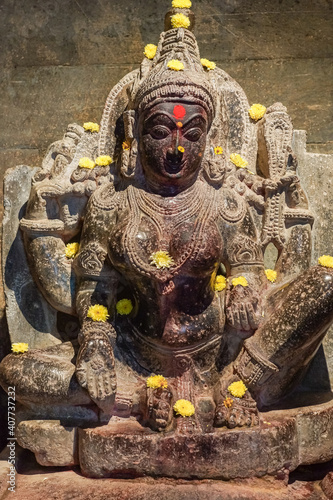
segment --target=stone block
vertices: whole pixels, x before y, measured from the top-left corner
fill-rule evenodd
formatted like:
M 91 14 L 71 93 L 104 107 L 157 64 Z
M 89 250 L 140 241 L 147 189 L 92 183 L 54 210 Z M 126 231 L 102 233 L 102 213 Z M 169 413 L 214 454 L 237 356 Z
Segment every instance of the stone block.
M 27 342 L 30 347 L 44 347 L 61 342 L 56 326 L 56 311 L 47 303 L 38 290 L 30 273 L 23 244 L 22 234 L 19 228 L 19 220 L 23 215 L 30 191 L 32 175 L 36 172 L 36 168 L 21 166 L 8 171 L 5 178 L 4 189 L 4 205 L 5 209 L 3 221 L 3 250 L 2 248 L 4 285 L 7 306 L 6 313 L 11 342 Z
M 47 466 L 73 466 L 78 464 L 77 441 L 77 427 L 65 426 L 61 425 L 60 421 L 52 420 L 32 420 L 30 421 L 23 421 L 19 423 L 16 430 L 16 434 L 18 442 L 21 446 L 34 452 L 37 461 L 40 465 Z
M 260 426 L 249 429 L 217 430 L 213 433 L 185 435 L 171 433 L 159 434 L 141 426 L 138 422 L 111 421 L 108 425 L 92 429 L 79 429 L 79 459 L 82 472 L 89 477 L 165 476 L 177 478 L 208 479 L 218 479 L 231 480 L 236 478 L 257 477 L 268 475 L 288 474 L 301 464 L 315 463 L 321 461 L 327 461 L 333 458 L 333 433 L 328 421 L 332 422 L 333 412 L 333 399 L 327 402 L 313 406 L 291 410 L 273 411 L 261 414 Z

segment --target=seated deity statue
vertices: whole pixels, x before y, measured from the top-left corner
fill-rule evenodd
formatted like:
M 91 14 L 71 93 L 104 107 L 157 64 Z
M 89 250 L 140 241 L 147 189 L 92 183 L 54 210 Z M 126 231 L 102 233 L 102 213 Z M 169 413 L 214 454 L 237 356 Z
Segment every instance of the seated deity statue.
M 16 387 L 16 400 L 38 416 L 40 409 L 59 416 L 83 407 L 95 408 L 100 424 L 133 419 L 156 433 L 215 433 L 224 428 L 258 427 L 261 412 L 276 406 L 299 384 L 333 320 L 333 269 L 319 265 L 310 268 L 312 215 L 296 172 L 297 159 L 292 150 L 292 124 L 285 107 L 278 102 L 267 109 L 258 105 L 251 108 L 242 89 L 229 75 L 201 56 L 191 28 L 195 19 L 188 9 L 175 8 L 166 16 L 166 26 L 157 48 L 149 47 L 140 68 L 125 76 L 110 92 L 100 124 L 70 125 L 63 140 L 51 145 L 41 168 L 34 176 L 25 215 L 20 224 L 31 274 L 46 301 L 59 313 L 78 317 L 80 324 L 79 338 L 44 348 L 30 349 L 22 355 L 9 354 L 0 365 L 1 387 Z M 270 248 L 277 254 L 271 269 L 265 269 L 264 258 Z M 174 15 L 188 19 L 189 23 L 175 25 Z

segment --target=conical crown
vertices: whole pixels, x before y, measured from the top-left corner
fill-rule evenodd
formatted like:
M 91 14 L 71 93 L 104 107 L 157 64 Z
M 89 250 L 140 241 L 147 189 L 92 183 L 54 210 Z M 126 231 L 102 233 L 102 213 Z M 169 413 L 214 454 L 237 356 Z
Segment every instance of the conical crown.
M 214 115 L 215 105 L 215 92 L 207 71 L 202 66 L 198 46 L 194 35 L 190 30 L 183 27 L 169 29 L 161 34 L 156 54 L 148 71 L 133 89 L 134 93 L 133 98 L 134 107 L 140 111 L 155 104 L 160 101 L 180 99 L 201 104 L 206 110 L 211 121 Z

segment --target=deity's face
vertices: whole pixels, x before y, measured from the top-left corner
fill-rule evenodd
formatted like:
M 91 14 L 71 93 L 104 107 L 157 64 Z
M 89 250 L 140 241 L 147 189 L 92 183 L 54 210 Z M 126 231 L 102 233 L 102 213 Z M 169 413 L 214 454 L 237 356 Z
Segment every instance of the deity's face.
M 143 168 L 148 185 L 153 188 L 155 192 L 168 190 L 172 193 L 190 186 L 195 180 L 199 171 L 205 148 L 208 125 L 208 118 L 205 109 L 200 105 L 180 101 L 176 102 L 166 102 L 157 104 L 143 114 L 140 124 L 140 154 Z

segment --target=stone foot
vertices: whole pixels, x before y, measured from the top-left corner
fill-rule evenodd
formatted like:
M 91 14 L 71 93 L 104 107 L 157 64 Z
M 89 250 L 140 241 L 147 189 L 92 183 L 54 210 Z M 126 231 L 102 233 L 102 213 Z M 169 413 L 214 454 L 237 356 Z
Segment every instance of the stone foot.
M 250 427 L 259 425 L 259 414 L 255 400 L 252 397 L 248 389 L 241 398 L 236 396 L 228 389 L 235 382 L 243 384 L 237 376 L 233 376 L 222 382 L 221 385 L 220 394 L 215 413 L 214 426 L 219 427 L 225 426 L 231 429 L 237 427 Z
M 160 432 L 165 430 L 171 422 L 172 418 L 172 394 L 170 390 L 161 388 L 154 389 L 148 388 L 147 400 L 148 412 L 148 424 L 152 429 Z

